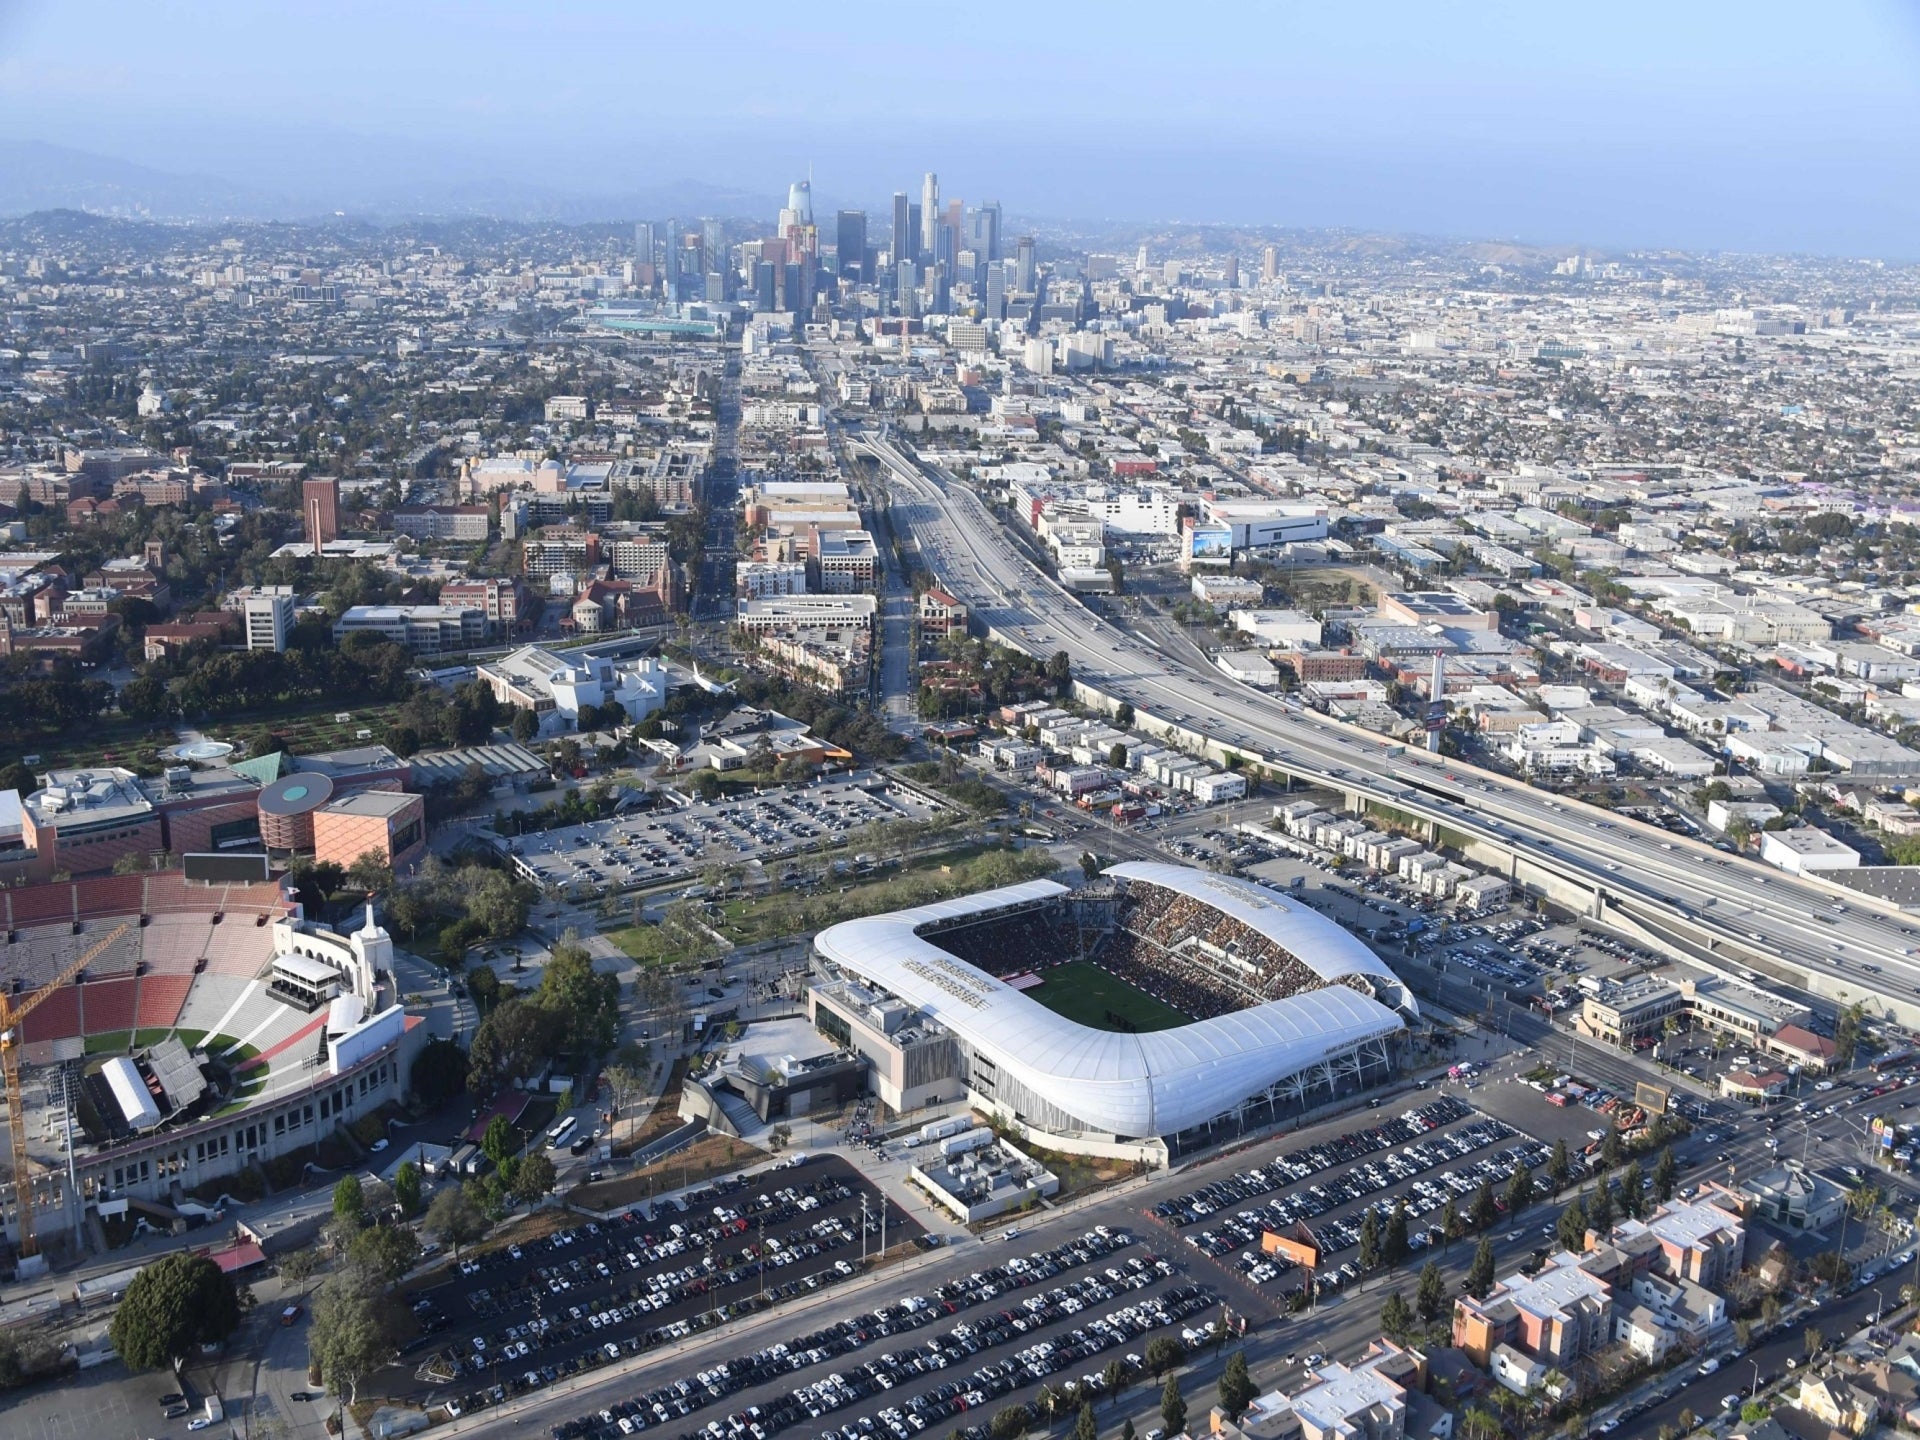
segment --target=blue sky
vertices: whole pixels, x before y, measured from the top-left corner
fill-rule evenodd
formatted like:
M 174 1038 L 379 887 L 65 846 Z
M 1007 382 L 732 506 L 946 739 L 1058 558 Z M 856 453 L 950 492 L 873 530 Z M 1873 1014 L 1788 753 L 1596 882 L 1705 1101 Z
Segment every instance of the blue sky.
M 688 178 L 772 195 L 811 161 L 823 199 L 874 204 L 933 167 L 950 194 L 995 194 L 1015 214 L 1418 230 L 1560 242 L 1784 248 L 1908 256 L 1920 245 L 1920 17 L 1915 5 L 1833 0 L 1818 5 L 1612 2 L 1606 5 L 1393 3 L 1287 4 L 872 3 L 704 5 L 331 0 L 327 5 L 0 0 L 0 136 L 29 137 L 304 195 L 338 191 L 342 203 L 442 182 L 524 184 L 606 195 Z

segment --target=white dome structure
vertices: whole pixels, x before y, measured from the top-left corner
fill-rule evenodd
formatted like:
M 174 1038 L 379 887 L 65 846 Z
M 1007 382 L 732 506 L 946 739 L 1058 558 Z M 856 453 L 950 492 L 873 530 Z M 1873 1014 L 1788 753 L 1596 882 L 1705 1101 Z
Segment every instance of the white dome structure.
M 1286 966 L 1285 994 L 1221 1013 L 1168 1029 L 1137 1033 L 1098 1029 L 1060 1015 L 1017 987 L 952 954 L 927 936 L 970 918 L 1042 907 L 1070 893 L 1055 881 L 1037 881 L 830 927 L 815 938 L 818 954 L 861 983 L 908 1004 L 953 1036 L 974 1102 L 1061 1143 L 1168 1141 L 1170 1150 L 1184 1148 L 1176 1138 L 1255 1107 L 1273 1115 L 1303 1105 L 1314 1092 L 1347 1093 L 1377 1082 L 1392 1072 L 1392 1044 L 1419 1010 L 1402 981 L 1365 946 L 1317 913 L 1266 886 L 1174 865 L 1140 862 L 1113 866 L 1102 875 L 1118 892 L 1162 912 L 1171 903 L 1210 933 L 1242 937 L 1268 966 Z M 1222 969 L 1252 980 L 1267 972 L 1242 955 L 1209 946 Z

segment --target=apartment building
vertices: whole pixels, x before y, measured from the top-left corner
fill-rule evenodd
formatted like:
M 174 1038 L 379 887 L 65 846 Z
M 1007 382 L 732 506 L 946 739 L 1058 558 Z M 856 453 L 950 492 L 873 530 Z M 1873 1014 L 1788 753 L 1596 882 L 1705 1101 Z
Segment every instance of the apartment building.
M 1561 1249 L 1548 1257 L 1541 1271 L 1531 1276 L 1515 1273 L 1498 1282 L 1484 1299 L 1464 1295 L 1455 1302 L 1452 1342 L 1479 1365 L 1498 1373 L 1494 1354 L 1504 1347 L 1562 1372 L 1580 1358 L 1604 1346 L 1611 1339 L 1613 1288 L 1583 1265 L 1583 1258 Z

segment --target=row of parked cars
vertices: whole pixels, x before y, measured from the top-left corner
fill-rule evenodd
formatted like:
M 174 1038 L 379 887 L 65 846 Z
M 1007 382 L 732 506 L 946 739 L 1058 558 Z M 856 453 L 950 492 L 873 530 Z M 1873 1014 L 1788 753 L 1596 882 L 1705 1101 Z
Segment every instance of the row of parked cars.
M 821 1329 L 734 1359 L 553 1428 L 555 1440 L 607 1440 L 687 1416 L 734 1393 L 808 1367 L 830 1362 L 875 1342 L 914 1332 L 965 1308 L 990 1303 L 1005 1293 L 1037 1284 L 1117 1253 L 1131 1243 L 1130 1235 L 1101 1227 L 1070 1243 L 1005 1262 L 872 1312 L 836 1321 Z M 728 1417 L 721 1431 L 728 1436 L 760 1440 L 780 1429 L 901 1383 L 904 1378 L 945 1366 L 1031 1328 L 1033 1312 L 1022 1309 L 961 1324 L 928 1345 L 886 1352 L 879 1371 L 859 1366 L 798 1389 L 775 1407 L 750 1407 Z M 1101 1289 L 1111 1296 L 1117 1287 L 1139 1288 L 1173 1272 L 1170 1263 L 1138 1255 L 1112 1267 Z M 1059 1287 L 1070 1299 L 1094 1293 L 1083 1280 L 1077 1295 L 1071 1287 Z M 691 1435 L 712 1440 L 711 1427 Z
M 1269 1194 L 1287 1184 L 1303 1182 L 1324 1171 L 1405 1144 L 1475 1113 L 1462 1098 L 1445 1094 L 1398 1117 L 1279 1155 L 1266 1165 L 1224 1178 L 1154 1206 L 1155 1215 L 1178 1226 L 1194 1224 L 1224 1207 Z

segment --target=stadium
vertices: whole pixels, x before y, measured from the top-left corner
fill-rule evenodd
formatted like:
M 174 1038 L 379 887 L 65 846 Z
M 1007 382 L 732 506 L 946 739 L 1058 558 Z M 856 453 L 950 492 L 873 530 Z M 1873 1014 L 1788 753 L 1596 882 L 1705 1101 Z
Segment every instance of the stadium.
M 26 1011 L 17 1028 L 36 1232 L 50 1244 L 78 1232 L 97 1247 L 105 1238 L 100 1221 L 143 1218 L 162 1227 L 216 1205 L 223 1181 L 320 1140 L 403 1092 L 416 1021 L 392 1003 L 391 942 L 369 913 L 362 927 L 344 936 L 313 923 L 276 879 L 213 882 L 172 871 L 95 877 L 0 889 L 0 976 L 13 1008 Z M 0 1195 L 8 1240 L 20 1242 L 18 1195 L 10 1172 Z M 74 1122 L 71 1167 L 67 1151 L 68 1117 Z
M 1395 1071 L 1399 1039 L 1420 1012 L 1408 989 L 1376 955 L 1340 928 L 1279 891 L 1242 880 L 1163 863 L 1133 862 L 1113 866 L 1083 889 L 1037 881 L 830 927 L 815 939 L 819 975 L 808 996 L 812 1019 L 828 1038 L 868 1056 L 880 1099 L 899 1110 L 962 1097 L 1042 1143 L 1068 1151 L 1169 1161 L 1383 1081 Z

